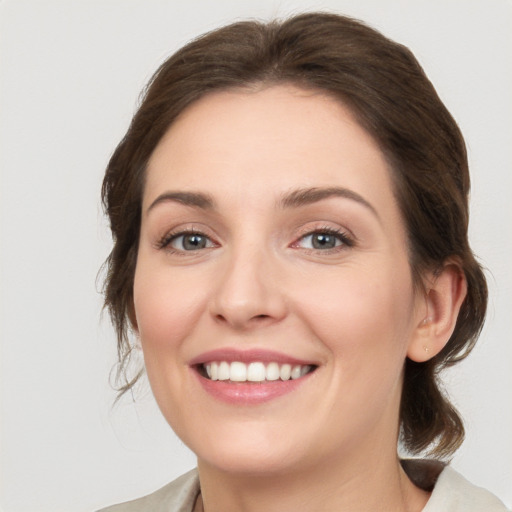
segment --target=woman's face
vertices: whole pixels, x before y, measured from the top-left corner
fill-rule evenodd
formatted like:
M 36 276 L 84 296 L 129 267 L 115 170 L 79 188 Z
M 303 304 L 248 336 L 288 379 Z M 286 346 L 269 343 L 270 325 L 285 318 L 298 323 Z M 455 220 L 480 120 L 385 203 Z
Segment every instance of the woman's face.
M 134 287 L 135 313 L 149 379 L 157 401 L 167 421 L 203 463 L 226 471 L 267 472 L 347 460 L 355 454 L 371 456 L 378 450 L 396 448 L 402 369 L 407 350 L 423 314 L 412 284 L 404 225 L 392 191 L 388 168 L 380 149 L 342 104 L 320 93 L 308 92 L 289 86 L 276 86 L 258 91 L 216 92 L 194 103 L 171 127 L 150 158 L 143 200 L 142 225 Z

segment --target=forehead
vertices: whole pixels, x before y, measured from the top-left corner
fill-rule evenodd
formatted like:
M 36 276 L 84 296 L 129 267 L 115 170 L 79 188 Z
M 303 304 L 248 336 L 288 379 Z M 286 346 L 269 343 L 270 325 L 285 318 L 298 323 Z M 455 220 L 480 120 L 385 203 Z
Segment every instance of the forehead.
M 215 92 L 204 97 L 185 110 L 167 131 L 150 158 L 144 199 L 146 203 L 166 189 L 207 190 L 210 194 L 219 195 L 235 191 L 246 200 L 262 194 L 279 194 L 296 187 L 343 186 L 376 201 L 385 196 L 393 202 L 390 176 L 387 163 L 376 142 L 356 121 L 349 109 L 340 102 L 321 92 L 300 89 L 294 86 L 280 85 L 258 90 L 244 90 Z

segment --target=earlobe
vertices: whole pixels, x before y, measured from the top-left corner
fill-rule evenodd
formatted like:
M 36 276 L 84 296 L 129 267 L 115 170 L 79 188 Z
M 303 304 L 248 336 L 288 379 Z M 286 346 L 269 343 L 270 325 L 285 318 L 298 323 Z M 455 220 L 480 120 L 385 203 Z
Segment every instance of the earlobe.
M 407 357 L 416 362 L 425 362 L 438 354 L 445 346 L 454 331 L 460 309 L 467 293 L 467 282 L 459 265 L 453 262 L 447 262 L 441 270 L 432 275 L 428 282 L 425 294 L 425 306 L 408 348 Z

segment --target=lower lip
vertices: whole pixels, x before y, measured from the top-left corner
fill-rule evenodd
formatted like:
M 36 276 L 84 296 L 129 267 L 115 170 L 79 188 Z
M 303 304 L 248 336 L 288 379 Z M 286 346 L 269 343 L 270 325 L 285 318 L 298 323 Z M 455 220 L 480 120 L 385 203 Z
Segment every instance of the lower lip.
M 250 382 L 213 381 L 204 377 L 195 370 L 193 370 L 203 388 L 208 393 L 217 399 L 230 404 L 247 405 L 255 405 L 268 402 L 294 391 L 300 387 L 312 375 L 310 373 L 298 379 L 292 379 L 284 381 L 278 380 L 274 381 Z

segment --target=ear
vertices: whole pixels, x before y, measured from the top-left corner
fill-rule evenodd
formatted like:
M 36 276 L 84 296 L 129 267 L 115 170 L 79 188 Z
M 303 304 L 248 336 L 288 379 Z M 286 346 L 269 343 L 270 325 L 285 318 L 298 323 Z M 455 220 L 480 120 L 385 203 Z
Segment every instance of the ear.
M 467 290 L 466 280 L 460 266 L 455 262 L 449 261 L 438 271 L 430 275 L 426 280 L 425 287 L 424 304 L 419 309 L 416 326 L 408 348 L 407 355 L 410 359 L 416 362 L 425 362 L 438 354 L 445 346 L 453 333 L 461 306 L 466 296 Z

